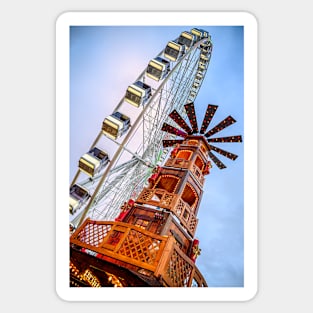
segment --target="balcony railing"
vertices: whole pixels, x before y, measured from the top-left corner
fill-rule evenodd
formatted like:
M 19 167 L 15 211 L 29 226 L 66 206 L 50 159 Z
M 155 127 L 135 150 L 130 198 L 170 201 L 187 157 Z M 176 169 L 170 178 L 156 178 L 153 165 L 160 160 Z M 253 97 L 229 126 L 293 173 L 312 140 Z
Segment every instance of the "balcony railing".
M 196 286 L 203 287 L 207 285 L 203 277 L 190 258 L 181 251 L 172 236 L 160 236 L 140 228 L 136 226 L 120 222 L 104 221 L 94 221 L 87 219 L 75 232 L 70 239 L 71 244 L 88 250 L 94 257 L 103 258 L 103 256 L 109 257 L 110 260 L 117 260 L 117 264 L 121 265 L 121 260 L 123 264 L 129 264 L 133 270 L 136 266 L 138 271 L 145 269 L 165 286 L 172 287 L 185 287 Z
M 170 158 L 166 161 L 165 166 L 172 167 L 176 167 L 186 169 L 188 168 L 190 161 L 185 159 L 179 158 Z
M 165 248 L 166 252 L 161 259 L 155 272 L 154 275 L 161 277 L 163 281 L 167 286 L 172 287 L 207 287 L 206 281 L 200 272 L 190 258 L 183 253 L 175 242 L 174 237 L 169 237 Z
M 166 242 L 166 238 L 149 232 L 136 226 L 120 222 L 106 221 L 94 221 L 87 219 L 83 225 L 70 237 L 70 242 L 77 245 L 95 252 L 135 265 L 148 270 L 154 270 L 161 256 L 161 252 L 163 249 Z
M 144 188 L 139 196 L 136 201 L 137 203 L 148 204 L 161 207 L 167 209 L 171 211 L 178 217 L 182 224 L 192 236 L 194 235 L 198 221 L 190 206 L 184 201 L 182 199 L 178 194 L 170 193 L 163 189 L 154 189 Z

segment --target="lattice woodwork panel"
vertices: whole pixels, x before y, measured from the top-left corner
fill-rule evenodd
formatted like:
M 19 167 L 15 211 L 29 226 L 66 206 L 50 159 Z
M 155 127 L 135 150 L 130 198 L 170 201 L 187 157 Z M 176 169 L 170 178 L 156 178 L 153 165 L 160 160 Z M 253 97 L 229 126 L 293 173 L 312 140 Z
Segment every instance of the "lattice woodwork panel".
M 141 193 L 138 199 L 138 201 L 147 201 L 151 200 L 151 199 L 153 195 L 153 190 L 150 190 L 144 189 Z
M 195 165 L 193 165 L 192 170 L 192 172 L 199 182 L 202 184 L 204 183 L 204 177 L 199 168 Z
M 135 230 L 130 230 L 129 234 L 124 241 L 117 253 L 121 255 L 125 256 L 144 263 L 153 264 L 158 252 L 160 245 L 161 241 L 147 236 Z
M 187 204 L 180 198 L 179 199 L 176 205 L 172 210 L 174 214 L 178 217 L 182 225 L 187 228 L 188 232 L 193 235 L 195 231 L 198 221 L 196 217 Z
M 189 227 L 188 227 L 191 232 L 194 233 L 195 231 L 195 227 L 196 229 L 197 223 L 198 221 L 194 215 L 191 215 L 190 220 L 188 224 Z
M 177 217 L 180 217 L 183 211 L 185 206 L 184 202 L 180 199 L 179 200 L 177 204 L 174 209 L 174 212 Z
M 187 287 L 193 268 L 191 264 L 190 264 L 181 257 L 175 249 L 174 249 L 172 254 L 168 265 L 167 272 L 166 272 L 168 277 L 172 283 L 172 286 L 177 287 Z
M 161 204 L 163 205 L 170 206 L 173 200 L 174 196 L 175 195 L 171 194 L 166 193 L 162 198 Z
M 103 240 L 107 235 L 111 228 L 111 225 L 89 223 L 85 225 L 85 226 L 79 233 L 76 238 L 78 240 L 84 243 L 97 247 L 101 244 Z

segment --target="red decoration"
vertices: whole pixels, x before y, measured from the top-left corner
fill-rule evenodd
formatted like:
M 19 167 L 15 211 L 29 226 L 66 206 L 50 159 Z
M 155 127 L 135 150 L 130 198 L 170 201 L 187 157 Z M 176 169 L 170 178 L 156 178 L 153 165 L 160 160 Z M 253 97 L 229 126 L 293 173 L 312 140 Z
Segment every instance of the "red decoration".
M 135 202 L 133 199 L 129 199 L 128 202 L 124 202 L 123 206 L 121 207 L 121 211 L 117 218 L 115 218 L 115 221 L 120 221 L 122 222 L 132 207 L 134 206 Z
M 201 253 L 201 249 L 199 247 L 199 241 L 198 239 L 194 239 L 192 246 L 190 257 L 193 262 L 195 263 L 196 259 Z
M 177 128 L 176 135 L 179 136 L 186 138 L 184 137 L 186 137 L 186 133 L 178 129 Z
M 127 215 L 128 211 L 123 211 L 121 212 L 120 212 L 119 216 L 114 220 L 116 221 L 121 221 L 122 222 L 126 215 Z
M 159 166 L 157 166 L 153 171 L 153 173 L 149 179 L 148 178 L 148 182 L 153 184 L 155 182 L 159 175 L 161 171 L 161 167 Z
M 129 199 L 128 203 L 128 207 L 130 208 L 134 206 L 135 202 L 133 199 Z
M 203 172 L 204 175 L 210 174 L 210 170 L 212 167 L 212 165 L 210 161 L 209 160 L 206 164 L 204 169 Z
M 175 148 L 172 150 L 171 154 L 171 158 L 175 158 L 178 152 L 180 145 L 181 144 L 176 144 Z

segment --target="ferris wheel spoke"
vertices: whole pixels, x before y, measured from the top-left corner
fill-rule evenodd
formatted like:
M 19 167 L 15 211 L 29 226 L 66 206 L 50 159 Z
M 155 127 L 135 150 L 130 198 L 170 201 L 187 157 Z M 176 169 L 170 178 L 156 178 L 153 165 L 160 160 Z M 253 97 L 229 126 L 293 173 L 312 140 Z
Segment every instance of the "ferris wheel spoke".
M 95 198 L 94 204 L 98 204 L 103 198 L 107 196 L 108 193 L 115 189 L 120 185 L 127 175 L 131 174 L 131 173 L 137 164 L 135 165 L 130 166 L 132 167 L 125 167 L 123 171 L 114 176 L 113 175 L 108 178 L 106 182 L 103 186 L 102 190 L 99 192 Z
M 100 193 L 95 201 L 93 209 L 90 214 L 94 217 L 99 218 L 102 214 L 102 217 L 107 217 L 111 216 L 115 212 L 117 208 L 121 206 L 123 201 L 122 200 L 128 197 L 132 191 L 133 185 L 131 185 L 125 188 L 125 183 L 129 184 L 128 183 L 132 177 L 136 177 L 135 170 L 138 165 L 133 167 L 117 176 L 111 181 L 107 185 L 103 186 L 102 192 Z M 99 208 L 101 208 L 101 214 L 99 212 Z M 104 211 L 103 208 L 105 205 L 106 209 Z
M 145 182 L 148 177 L 147 171 L 145 171 L 139 163 L 125 174 L 122 178 L 120 177 L 115 181 L 110 184 L 110 186 L 115 185 L 109 192 L 107 190 L 105 198 L 105 203 L 99 202 L 96 207 L 96 211 L 93 212 L 93 218 L 102 219 L 111 219 L 115 217 L 117 209 L 120 208 L 125 200 L 137 195 L 141 189 L 142 184 L 143 180 Z M 104 204 L 106 206 L 106 210 L 100 210 L 97 208 L 101 207 L 103 208 Z
M 126 170 L 131 167 L 135 165 L 138 161 L 137 159 L 133 158 L 127 162 L 117 165 L 111 169 L 110 173 L 108 175 L 108 180 L 109 178 L 109 177 L 119 172 L 123 171 L 124 168 L 126 168 Z M 97 184 L 97 183 L 100 179 L 102 177 L 102 173 L 100 171 L 100 173 L 94 176 L 95 177 L 90 177 L 80 182 L 80 186 L 81 185 L 87 188 L 93 189 L 92 186 Z

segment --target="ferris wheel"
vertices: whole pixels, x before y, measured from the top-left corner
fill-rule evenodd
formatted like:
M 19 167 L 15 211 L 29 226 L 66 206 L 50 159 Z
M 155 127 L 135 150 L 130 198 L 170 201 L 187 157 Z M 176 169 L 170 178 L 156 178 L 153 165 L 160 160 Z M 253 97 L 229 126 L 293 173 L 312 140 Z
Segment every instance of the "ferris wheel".
M 163 163 L 169 151 L 169 147 L 162 147 L 163 140 L 175 138 L 176 135 L 163 132 L 161 127 L 170 113 L 174 110 L 182 117 L 186 116 L 184 105 L 195 100 L 204 78 L 209 65 L 213 46 L 209 34 L 205 30 L 194 28 L 189 31 L 184 31 L 175 39 L 169 41 L 163 50 L 152 59 L 135 81 L 130 83 L 123 97 L 117 105 L 110 116 L 105 117 L 102 127 L 88 151 L 81 158 L 78 163 L 78 170 L 70 186 L 70 223 L 77 227 L 87 216 L 94 220 L 112 220 L 119 214 L 119 210 L 123 203 L 138 196 L 154 169 Z M 110 152 L 104 151 L 99 147 L 104 140 L 112 147 Z

